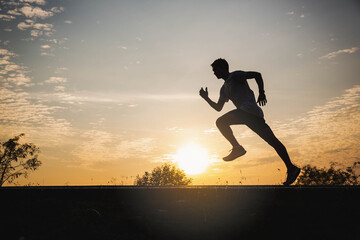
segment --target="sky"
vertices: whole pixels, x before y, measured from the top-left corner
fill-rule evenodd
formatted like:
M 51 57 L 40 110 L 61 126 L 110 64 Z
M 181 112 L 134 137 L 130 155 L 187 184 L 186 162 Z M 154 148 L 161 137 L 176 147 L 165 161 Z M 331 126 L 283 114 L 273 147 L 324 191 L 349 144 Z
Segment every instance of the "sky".
M 19 180 L 19 184 L 44 185 L 80 185 L 133 184 L 135 177 L 166 162 L 176 162 L 177 153 L 182 147 L 192 143 L 207 151 L 209 164 L 203 173 L 191 175 L 194 184 L 280 184 L 286 177 L 286 168 L 274 150 L 245 126 L 232 126 L 235 136 L 247 151 L 246 155 L 232 162 L 223 162 L 222 158 L 232 147 L 216 129 L 215 122 L 218 117 L 235 108 L 231 102 L 220 113 L 213 110 L 198 94 L 201 87 L 208 87 L 210 99 L 217 101 L 223 81 L 214 77 L 210 64 L 217 58 L 224 58 L 229 62 L 230 70 L 256 71 L 262 73 L 268 103 L 263 109 L 267 123 L 286 147 L 293 162 L 300 167 L 308 164 L 323 167 L 334 161 L 346 166 L 360 160 L 360 31 L 360 3 L 356 1 L 309 1 L 305 0 L 291 1 L 133 1 L 9 0 L 0 2 L 0 142 L 25 132 L 24 142 L 31 142 L 40 148 L 41 167 L 26 179 Z M 255 80 L 247 80 L 257 97 L 258 89 Z

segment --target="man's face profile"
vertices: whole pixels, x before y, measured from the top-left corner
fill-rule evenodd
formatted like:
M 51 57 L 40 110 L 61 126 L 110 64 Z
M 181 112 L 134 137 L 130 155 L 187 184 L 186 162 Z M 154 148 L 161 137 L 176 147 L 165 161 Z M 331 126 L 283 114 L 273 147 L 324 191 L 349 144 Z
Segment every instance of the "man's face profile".
M 218 67 L 213 67 L 213 71 L 215 76 L 219 79 L 223 76 L 223 71 L 224 73 L 223 69 L 222 69 Z
M 213 71 L 215 76 L 219 79 L 225 76 L 227 72 L 224 68 L 218 67 L 213 67 Z

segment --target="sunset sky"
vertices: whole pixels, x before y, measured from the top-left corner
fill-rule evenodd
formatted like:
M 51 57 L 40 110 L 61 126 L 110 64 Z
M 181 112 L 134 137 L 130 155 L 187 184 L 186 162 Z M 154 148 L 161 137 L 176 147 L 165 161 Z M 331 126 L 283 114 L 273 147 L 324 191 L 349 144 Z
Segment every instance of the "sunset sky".
M 274 150 L 245 126 L 234 126 L 233 130 L 240 143 L 248 150 L 246 155 L 232 162 L 222 162 L 222 157 L 228 154 L 231 146 L 216 129 L 215 119 L 235 107 L 229 102 L 220 113 L 213 110 L 198 94 L 200 87 L 208 87 L 210 99 L 217 100 L 223 80 L 214 77 L 210 64 L 219 57 L 227 59 L 231 70 L 258 71 L 263 75 L 268 103 L 263 109 L 266 121 L 287 148 L 293 162 L 299 166 L 310 164 L 322 167 L 334 160 L 347 166 L 360 159 L 360 1 L 336 1 L 301 1 L 150 1 L 28 0 L 12 1 L 0 1 L 0 142 L 25 132 L 24 142 L 32 142 L 40 148 L 43 165 L 21 184 L 57 185 L 132 184 L 135 176 L 167 162 L 175 162 L 182 146 L 197 146 L 208 153 L 208 165 L 204 173 L 191 175 L 194 184 L 246 184 L 280 184 L 286 177 L 286 168 Z M 257 97 L 258 89 L 254 80 L 248 80 Z

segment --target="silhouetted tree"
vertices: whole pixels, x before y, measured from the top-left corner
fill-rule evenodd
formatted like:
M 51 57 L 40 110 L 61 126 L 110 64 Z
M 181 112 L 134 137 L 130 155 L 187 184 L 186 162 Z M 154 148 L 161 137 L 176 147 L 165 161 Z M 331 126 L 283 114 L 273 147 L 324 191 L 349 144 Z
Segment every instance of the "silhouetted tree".
M 141 178 L 138 174 L 136 177 L 135 181 L 135 185 L 142 186 L 182 186 L 191 184 L 192 180 L 191 178 L 187 178 L 183 170 L 181 170 L 174 166 L 170 164 L 163 164 L 162 166 L 154 168 L 151 173 L 147 172 L 147 170 Z
M 38 156 L 39 150 L 36 146 L 31 143 L 20 144 L 19 139 L 25 135 L 21 134 L 14 137 L 5 142 L 0 142 L 0 188 L 5 182 L 12 183 L 21 176 L 27 177 L 30 171 L 34 171 L 41 165 L 41 161 L 38 160 Z
M 303 167 L 300 175 L 297 180 L 296 185 L 358 185 L 358 179 L 359 175 L 357 175 L 355 171 L 356 165 L 360 163 L 360 162 L 354 162 L 352 166 L 346 168 L 345 170 L 340 168 L 335 169 L 335 166 L 339 164 L 335 162 L 330 162 L 330 168 L 318 168 L 315 166 L 307 165 Z

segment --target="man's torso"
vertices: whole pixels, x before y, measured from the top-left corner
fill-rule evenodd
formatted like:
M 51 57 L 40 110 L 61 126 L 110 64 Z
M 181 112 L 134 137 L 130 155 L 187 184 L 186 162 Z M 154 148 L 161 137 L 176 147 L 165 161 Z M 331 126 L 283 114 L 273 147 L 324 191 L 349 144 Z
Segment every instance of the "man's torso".
M 243 71 L 235 71 L 231 72 L 228 78 L 225 82 L 221 88 L 220 93 L 220 98 L 226 101 L 231 100 L 237 108 L 255 115 L 259 117 L 264 117 L 263 113 L 260 107 L 257 105 L 253 91 L 250 88 L 246 79 L 246 73 Z

